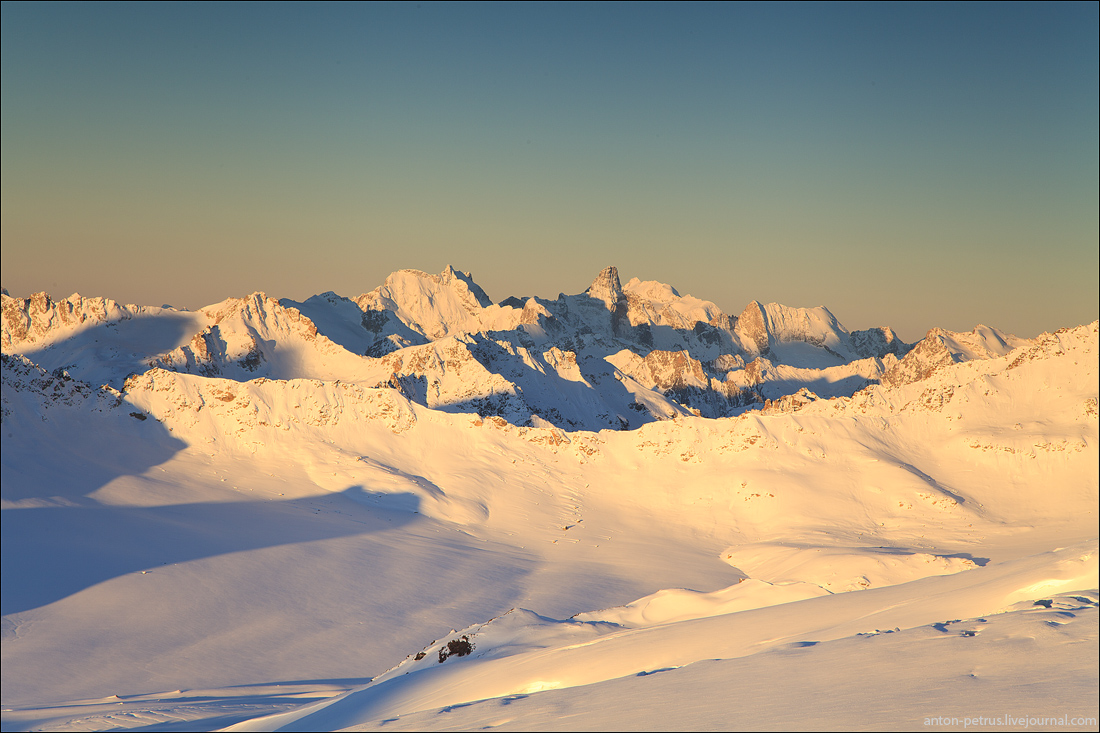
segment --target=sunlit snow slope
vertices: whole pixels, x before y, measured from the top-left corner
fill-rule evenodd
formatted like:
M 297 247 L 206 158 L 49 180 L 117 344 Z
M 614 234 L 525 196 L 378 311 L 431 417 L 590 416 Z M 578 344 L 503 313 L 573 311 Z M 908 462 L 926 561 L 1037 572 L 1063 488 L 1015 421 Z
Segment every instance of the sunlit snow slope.
M 355 300 L 329 293 L 298 303 L 255 294 L 193 312 L 126 306 L 100 299 L 3 298 L 3 729 L 165 726 L 320 729 L 390 725 L 404 728 L 923 727 L 927 715 L 982 714 L 964 688 L 1016 715 L 1097 715 L 1097 323 L 1022 340 L 983 326 L 962 334 L 933 329 L 918 345 L 903 344 L 887 329 L 848 333 L 827 310 L 751 304 L 737 318 L 661 283 L 631 281 L 624 287 L 611 267 L 582 295 L 490 301 L 469 275 L 449 268 L 439 276 L 404 270 Z M 790 712 L 806 694 L 821 699 L 819 720 Z M 754 704 L 718 694 L 733 684 Z

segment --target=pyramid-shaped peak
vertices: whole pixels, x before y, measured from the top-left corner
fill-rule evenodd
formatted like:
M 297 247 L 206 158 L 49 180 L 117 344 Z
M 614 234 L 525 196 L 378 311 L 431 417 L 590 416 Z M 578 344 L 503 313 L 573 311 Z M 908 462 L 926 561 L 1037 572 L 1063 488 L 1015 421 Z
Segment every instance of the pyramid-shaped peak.
M 763 353 L 768 350 L 770 342 L 765 310 L 758 301 L 754 300 L 747 305 L 738 318 L 736 328 L 745 347 L 757 353 Z
M 591 297 L 598 299 L 610 304 L 614 304 L 624 297 L 616 266 L 608 266 L 599 273 L 585 293 Z
M 753 311 L 762 312 L 763 308 L 762 304 L 756 300 L 751 300 L 746 306 L 743 312 L 743 314 Z
M 482 308 L 492 305 L 492 301 L 483 290 L 473 279 L 470 273 L 455 268 L 448 264 L 444 269 L 440 276 L 444 284 L 455 286 L 458 282 L 457 289 L 463 296 L 467 293 L 476 301 L 476 305 Z

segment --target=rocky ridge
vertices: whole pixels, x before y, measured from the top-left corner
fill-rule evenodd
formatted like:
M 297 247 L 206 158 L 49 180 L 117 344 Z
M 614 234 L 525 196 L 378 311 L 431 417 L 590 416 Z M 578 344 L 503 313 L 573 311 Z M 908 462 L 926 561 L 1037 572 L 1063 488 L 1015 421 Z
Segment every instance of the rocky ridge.
M 86 298 L 76 293 L 60 301 L 55 301 L 45 292 L 36 293 L 26 298 L 11 297 L 5 289 L 2 296 L 2 330 L 0 334 L 0 341 L 4 350 L 23 349 L 56 337 L 61 333 L 71 333 L 82 327 L 88 327 L 109 322 L 129 319 L 140 314 L 152 313 L 161 309 L 129 305 L 121 305 L 108 298 Z
M 850 397 L 873 384 L 900 386 L 924 380 L 949 364 L 1000 357 L 1028 342 L 981 325 L 968 335 L 934 329 L 916 346 L 903 343 L 890 328 L 848 332 L 826 308 L 796 308 L 753 301 L 737 316 L 726 315 L 714 303 L 683 295 L 667 284 L 633 278 L 624 287 L 614 266 L 603 269 L 583 294 L 553 298 L 509 298 L 495 305 L 469 274 L 448 267 L 437 276 L 410 269 L 394 273 L 378 288 L 351 299 L 327 292 L 300 303 L 256 293 L 192 311 L 120 305 L 108 299 L 69 298 L 56 302 L 43 292 L 24 299 L 3 294 L 3 352 L 25 355 L 45 370 L 67 369 L 78 379 L 119 389 L 131 375 L 157 368 L 209 378 L 337 381 L 397 390 L 409 400 L 433 409 L 500 417 L 517 426 L 551 425 L 570 430 L 628 429 L 686 414 L 718 419 L 756 408 L 793 409 L 821 397 Z M 138 353 L 104 347 L 103 333 L 123 320 L 150 326 L 171 322 L 176 330 Z

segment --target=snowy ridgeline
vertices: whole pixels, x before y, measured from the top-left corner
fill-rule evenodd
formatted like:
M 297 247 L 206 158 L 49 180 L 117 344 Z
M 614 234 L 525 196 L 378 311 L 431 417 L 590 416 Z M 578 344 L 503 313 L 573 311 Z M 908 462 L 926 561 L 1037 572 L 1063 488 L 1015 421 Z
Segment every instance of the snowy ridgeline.
M 437 276 L 407 269 L 390 275 L 382 286 L 353 300 L 327 292 L 301 303 L 257 293 L 192 312 L 118 304 L 107 299 L 74 296 L 55 302 L 42 293 L 26 298 L 3 297 L 2 343 L 5 353 L 22 353 L 47 370 L 64 369 L 79 380 L 121 388 L 126 377 L 156 366 L 172 371 L 244 381 L 256 378 L 338 380 L 397 389 L 418 404 L 447 411 L 499 416 L 518 426 L 553 425 L 568 430 L 622 429 L 682 415 L 728 417 L 804 390 L 822 397 L 848 396 L 875 382 L 901 384 L 921 379 L 946 364 L 1003 355 L 1022 341 L 984 326 L 966 334 L 934 330 L 914 350 L 887 328 L 849 332 L 823 307 L 809 309 L 751 302 L 739 316 L 727 316 L 711 302 L 680 295 L 670 285 L 633 279 L 623 288 L 613 266 L 602 272 L 585 293 L 550 300 L 509 298 L 494 305 L 469 275 L 449 267 Z
M 222 728 L 249 730 L 547 728 L 928 728 L 936 718 L 1093 716 L 1097 716 L 1098 323 L 1023 340 L 983 327 L 961 334 L 934 329 L 917 345 L 902 344 L 889 330 L 847 333 L 826 310 L 752 304 L 736 319 L 660 283 L 621 283 L 610 268 L 583 295 L 492 303 L 468 276 L 449 268 L 437 277 L 405 270 L 354 302 L 328 293 L 297 304 L 256 295 L 192 312 L 119 305 L 103 299 L 3 298 L 3 729 Z

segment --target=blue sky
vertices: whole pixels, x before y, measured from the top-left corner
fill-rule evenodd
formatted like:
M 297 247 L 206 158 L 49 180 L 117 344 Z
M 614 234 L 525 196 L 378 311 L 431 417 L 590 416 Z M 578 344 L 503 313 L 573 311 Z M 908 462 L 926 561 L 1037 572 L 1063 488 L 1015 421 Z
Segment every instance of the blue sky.
M 1098 5 L 1081 4 L 632 4 L 110 5 L 4 3 L 2 11 L 2 278 L 11 293 L 106 295 L 121 301 L 194 307 L 256 290 L 299 299 L 330 289 L 350 297 L 376 287 L 391 270 L 408 267 L 438 272 L 448 263 L 471 272 L 492 298 L 582 291 L 601 267 L 615 263 L 624 278 L 660 279 L 736 314 L 751 299 L 830 308 L 850 329 L 891 324 L 912 341 L 933 325 L 966 330 L 981 321 L 1025 336 L 1097 318 L 1100 229 L 1098 225 Z

